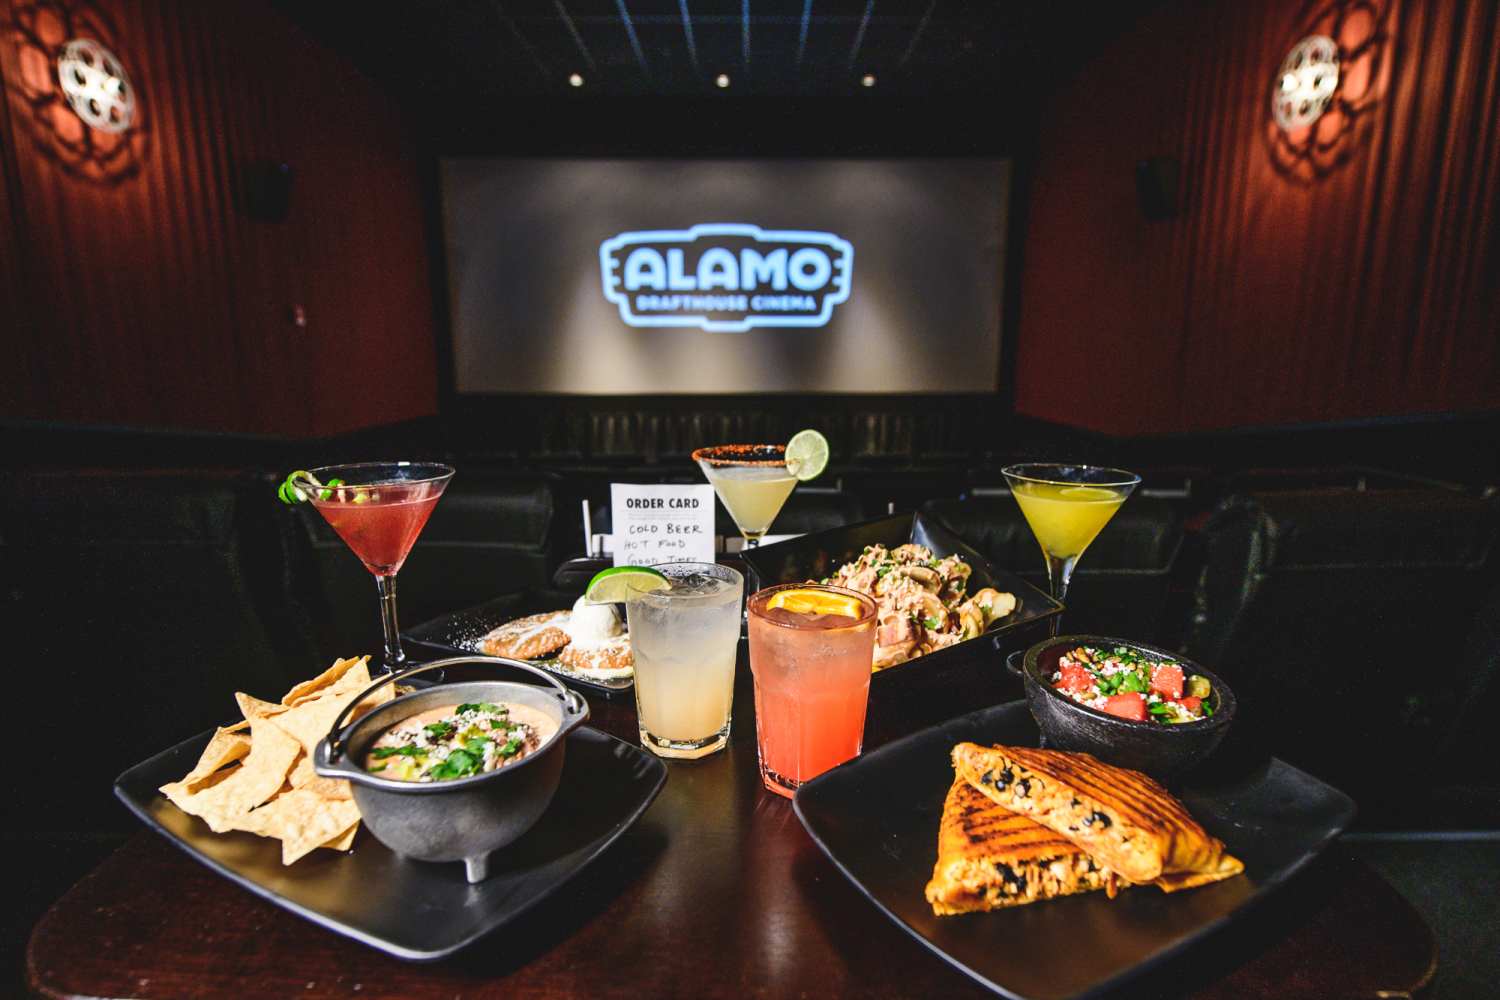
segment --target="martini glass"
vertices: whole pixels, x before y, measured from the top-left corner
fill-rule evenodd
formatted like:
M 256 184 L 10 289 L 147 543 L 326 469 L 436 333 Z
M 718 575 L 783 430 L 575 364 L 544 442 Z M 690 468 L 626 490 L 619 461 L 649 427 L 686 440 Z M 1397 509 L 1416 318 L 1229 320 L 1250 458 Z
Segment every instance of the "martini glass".
M 1076 561 L 1140 482 L 1140 476 L 1123 470 L 1083 465 L 1045 464 L 1024 464 L 1007 467 L 1002 471 L 1046 558 L 1052 597 L 1062 604 Z M 1060 615 L 1052 619 L 1052 635 L 1059 635 Z
M 405 663 L 397 622 L 395 577 L 456 470 L 446 465 L 400 462 L 347 464 L 320 468 L 296 475 L 292 481 L 375 576 L 380 596 L 385 645 L 385 670 L 395 672 Z
M 746 548 L 757 547 L 799 480 L 788 470 L 784 445 L 729 445 L 699 449 L 692 454 L 746 540 Z

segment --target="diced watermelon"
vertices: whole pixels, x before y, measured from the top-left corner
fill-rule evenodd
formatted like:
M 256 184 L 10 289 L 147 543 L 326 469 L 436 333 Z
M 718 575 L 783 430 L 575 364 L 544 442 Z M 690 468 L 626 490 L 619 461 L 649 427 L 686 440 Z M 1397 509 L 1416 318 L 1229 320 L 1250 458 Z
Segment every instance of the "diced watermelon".
M 1202 703 L 1202 699 L 1192 696 L 1181 699 L 1180 704 L 1189 711 L 1196 712 Z
M 1177 700 L 1182 698 L 1184 687 L 1184 673 L 1181 666 L 1173 664 L 1158 664 L 1153 669 L 1150 688 L 1166 699 Z
M 1148 716 L 1147 702 L 1144 694 L 1129 692 L 1108 697 L 1101 711 L 1123 718 L 1135 721 L 1146 721 Z
M 1093 683 L 1093 677 L 1080 663 L 1068 662 L 1061 667 L 1061 679 L 1056 686 L 1060 689 L 1072 693 L 1079 693 L 1088 689 Z

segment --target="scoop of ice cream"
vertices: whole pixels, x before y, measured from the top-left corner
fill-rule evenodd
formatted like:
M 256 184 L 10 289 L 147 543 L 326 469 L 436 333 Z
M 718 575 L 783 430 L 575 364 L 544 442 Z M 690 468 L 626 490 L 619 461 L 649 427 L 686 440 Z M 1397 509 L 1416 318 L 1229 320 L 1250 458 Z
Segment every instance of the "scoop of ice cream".
M 584 647 L 601 645 L 622 633 L 622 627 L 616 608 L 613 604 L 593 605 L 587 604 L 585 598 L 580 598 L 575 604 L 567 622 L 563 627 L 574 645 Z

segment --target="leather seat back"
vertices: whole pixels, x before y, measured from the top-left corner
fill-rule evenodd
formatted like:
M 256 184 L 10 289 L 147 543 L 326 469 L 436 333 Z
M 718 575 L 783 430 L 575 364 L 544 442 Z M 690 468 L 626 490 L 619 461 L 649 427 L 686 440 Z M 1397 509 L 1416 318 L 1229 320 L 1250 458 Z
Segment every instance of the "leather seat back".
M 47 763 L 17 769 L 10 785 L 20 799 L 11 808 L 39 828 L 66 830 L 135 825 L 113 801 L 111 782 L 122 770 L 214 725 L 237 719 L 236 690 L 277 701 L 292 684 L 320 669 L 315 644 L 283 600 L 283 550 L 273 515 L 274 488 L 248 473 L 199 471 L 47 472 L 12 475 L 0 490 L 0 579 L 5 580 L 0 627 L 16 658 L 9 700 L 11 716 L 46 733 Z
M 1206 561 L 1197 588 L 1195 621 L 1183 653 L 1221 674 L 1240 700 L 1236 730 L 1290 761 L 1349 789 L 1376 788 L 1428 761 L 1464 681 L 1454 673 L 1487 576 L 1498 524 L 1494 505 L 1455 490 L 1289 491 L 1228 498 L 1217 507 L 1206 527 Z
M 1135 496 L 1128 499 L 1078 561 L 1066 597 L 1061 629 L 1068 634 L 1095 634 L 1155 643 L 1167 627 L 1172 575 L 1184 546 L 1184 531 L 1179 508 L 1172 500 Z M 1030 527 L 1012 496 L 983 496 L 929 502 L 922 508 L 992 560 L 1045 591 L 1049 587 L 1045 559 Z

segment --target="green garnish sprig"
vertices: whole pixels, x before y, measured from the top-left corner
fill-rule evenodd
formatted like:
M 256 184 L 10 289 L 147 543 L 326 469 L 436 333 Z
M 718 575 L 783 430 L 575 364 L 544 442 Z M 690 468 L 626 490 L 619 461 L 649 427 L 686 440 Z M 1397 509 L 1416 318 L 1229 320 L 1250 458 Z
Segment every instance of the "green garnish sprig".
M 284 503 L 293 504 L 309 501 L 308 491 L 293 482 L 299 477 L 317 487 L 326 487 L 319 491 L 319 499 L 326 500 L 332 495 L 332 488 L 343 486 L 345 481 L 337 478 L 332 479 L 325 485 L 310 473 L 304 470 L 298 470 L 289 475 L 278 489 L 278 496 Z

